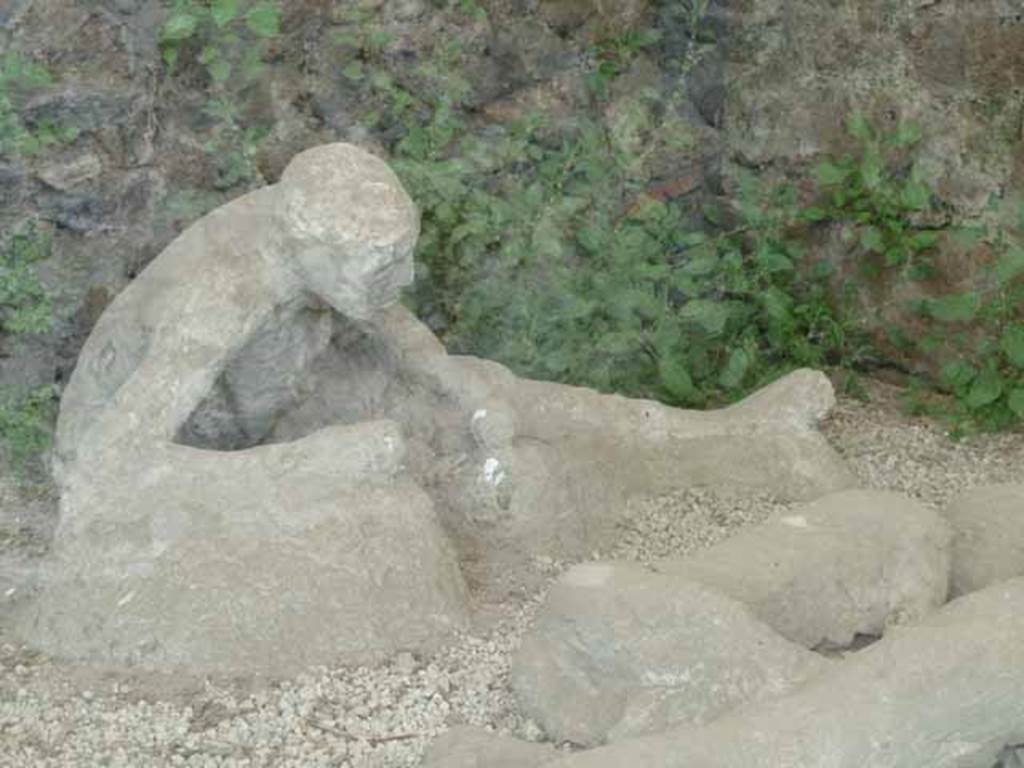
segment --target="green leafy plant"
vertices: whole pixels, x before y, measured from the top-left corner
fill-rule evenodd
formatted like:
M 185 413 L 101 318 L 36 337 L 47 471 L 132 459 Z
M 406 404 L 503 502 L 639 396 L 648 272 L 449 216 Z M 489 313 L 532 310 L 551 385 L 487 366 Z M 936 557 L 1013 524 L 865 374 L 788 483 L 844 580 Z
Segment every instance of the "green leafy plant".
M 674 5 L 676 12 L 684 18 L 691 38 L 698 41 L 704 40 L 702 25 L 707 13 L 711 0 L 684 0 Z M 707 41 L 713 42 L 713 38 Z
M 255 159 L 259 145 L 269 132 L 267 127 L 247 124 L 242 118 L 242 107 L 237 94 L 246 85 L 254 81 L 264 68 L 270 42 L 280 34 L 281 10 L 277 0 L 174 0 L 159 36 L 162 56 L 169 75 L 175 74 L 186 60 L 201 65 L 209 79 L 209 97 L 202 113 L 213 120 L 209 138 L 203 146 L 216 165 L 217 177 L 214 186 L 222 190 L 262 180 Z
M 196 60 L 203 65 L 212 81 L 217 84 L 226 83 L 236 72 L 249 80 L 261 71 L 268 41 L 280 33 L 280 9 L 278 3 L 271 0 L 174 0 L 170 13 L 160 29 L 159 39 L 163 61 L 172 72 L 178 65 L 184 52 L 191 46 L 197 53 Z
M 417 69 L 415 82 L 401 83 L 374 69 L 365 41 L 347 37 L 347 59 L 356 54 L 364 65 L 358 82 L 377 98 L 378 122 L 394 135 L 392 164 L 422 210 L 422 229 L 417 252 L 417 280 L 408 298 L 454 351 L 483 355 L 504 362 L 521 374 L 692 406 L 728 401 L 797 366 L 838 364 L 854 350 L 853 334 L 836 319 L 822 274 L 804 268 L 802 251 L 785 236 L 796 211 L 793 191 L 772 189 L 751 178 L 742 185 L 744 198 L 734 215 L 741 223 L 721 226 L 711 210 L 697 229 L 681 203 L 645 194 L 636 163 L 605 125 L 581 118 L 555 138 L 539 116 L 527 116 L 498 129 L 474 130 L 460 112 L 468 87 L 451 73 L 459 71 L 459 47 L 440 43 L 432 58 Z M 620 43 L 623 58 L 637 45 Z
M 857 112 L 847 119 L 847 133 L 860 144 L 859 152 L 823 162 L 814 169 L 814 178 L 825 192 L 821 204 L 803 210 L 802 217 L 811 222 L 830 222 L 841 226 L 846 240 L 858 246 L 869 278 L 897 269 L 902 280 L 925 280 L 939 276 L 932 259 L 943 233 L 959 246 L 962 258 L 984 265 L 974 290 L 946 293 L 917 301 L 913 306 L 926 331 L 913 340 L 895 328 L 888 329 L 890 338 L 905 349 L 944 359 L 937 379 L 929 383 L 952 397 L 936 399 L 925 385 L 912 388 L 908 399 L 911 409 L 946 419 L 954 434 L 1010 428 L 1024 421 L 1024 241 L 1024 202 L 994 198 L 993 207 L 999 214 L 986 223 L 958 227 L 926 225 L 925 221 L 934 220 L 936 196 L 913 161 L 913 150 L 923 138 L 920 125 L 904 123 L 887 135 L 881 135 Z
M 59 396 L 55 386 L 45 386 L 23 393 L 17 393 L 5 388 L 0 393 L 0 454 L 23 480 L 33 470 L 38 470 L 42 458 L 51 446 Z
M 19 115 L 15 105 L 19 96 L 30 93 L 53 84 L 53 78 L 48 69 L 12 52 L 0 57 L 0 154 L 31 156 L 37 154 L 54 145 L 73 142 L 78 136 L 78 130 L 49 121 L 44 121 L 32 127 L 26 126 Z
M 481 21 L 485 21 L 488 17 L 486 9 L 476 0 L 455 0 L 454 6 L 458 12 L 470 18 Z
M 17 228 L 0 240 L 0 331 L 7 336 L 46 332 L 53 327 L 53 303 L 34 270 L 34 264 L 50 255 L 52 242 L 50 234 L 31 221 Z M 26 392 L 16 391 L 8 387 L 0 387 L 0 452 L 16 471 L 21 472 L 36 464 L 49 445 L 55 411 L 56 393 L 55 388 L 47 386 Z
M 798 366 L 835 369 L 846 390 L 863 395 L 855 370 L 875 354 L 864 323 L 846 308 L 844 296 L 834 297 L 826 264 L 809 258 L 803 245 L 819 223 L 838 225 L 865 265 L 864 279 L 895 272 L 908 281 L 933 276 L 940 238 L 954 233 L 914 158 L 923 132 L 911 123 L 881 135 L 860 115 L 850 115 L 846 127 L 858 150 L 818 165 L 811 176 L 820 199 L 812 207 L 799 204 L 795 187 L 741 174 L 734 178 L 735 198 L 723 206 L 699 211 L 649 185 L 634 142 L 620 141 L 615 127 L 583 115 L 554 127 L 537 114 L 479 129 L 467 112 L 470 92 L 460 42 L 440 39 L 412 74 L 388 72 L 382 52 L 390 40 L 370 19 L 353 17 L 337 34 L 340 69 L 367 107 L 367 122 L 388 139 L 393 166 L 422 210 L 422 231 L 417 250 L 417 279 L 406 299 L 454 351 L 485 356 L 504 362 L 522 375 L 577 384 L 688 406 L 705 406 L 731 401 Z M 1009 413 L 1020 404 L 1014 370 L 1022 339 L 1005 312 L 1023 304 L 1013 288 L 1018 263 L 1009 254 L 992 268 L 993 293 L 977 300 L 940 296 L 926 307 L 935 329 L 1004 307 L 992 361 L 972 361 L 977 373 L 960 373 L 961 398 L 975 418 L 987 407 Z M 590 91 L 597 112 L 610 84 L 654 38 L 629 36 L 595 45 Z M 654 140 L 675 145 L 691 136 L 668 136 L 671 120 L 654 123 Z M 988 373 L 994 366 L 1003 378 L 998 396 Z M 698 21 L 707 8 L 693 4 Z
M 940 371 L 939 385 L 954 396 L 953 404 L 939 410 L 938 414 L 948 420 L 957 433 L 1007 429 L 1024 423 L 1024 243 L 1020 238 L 1020 230 L 1010 230 L 997 223 L 971 235 L 982 237 L 992 257 L 984 267 L 977 287 L 971 291 L 949 294 L 919 302 L 916 308 L 920 314 L 934 323 L 934 330 L 921 340 L 926 349 L 944 348 L 952 350 Z
M 679 208 L 650 197 L 620 213 L 617 199 L 596 191 L 621 184 L 617 168 L 599 160 L 609 154 L 587 143 L 603 141 L 599 129 L 594 128 L 554 164 L 559 177 L 546 199 L 539 200 L 532 230 L 518 242 L 503 239 L 501 248 L 514 247 L 494 274 L 472 283 L 462 298 L 458 330 L 467 331 L 493 355 L 529 376 L 588 384 L 602 390 L 649 397 L 678 405 L 697 406 L 728 402 L 797 366 L 839 363 L 848 340 L 846 331 L 836 320 L 823 282 L 801 275 L 799 250 L 780 237 L 781 211 L 763 190 L 751 182 L 747 209 L 740 226 L 724 231 L 687 231 Z
M 821 205 L 808 208 L 802 213 L 806 220 L 841 222 L 844 226 L 844 237 L 848 240 L 856 239 L 865 255 L 862 264 L 869 276 L 878 276 L 885 268 L 902 267 L 914 278 L 930 277 L 933 273 L 925 255 L 934 249 L 939 237 L 934 229 L 916 224 L 913 217 L 931 210 L 933 195 L 923 180 L 922 173 L 911 161 L 911 152 L 922 136 L 921 127 L 914 123 L 904 123 L 889 135 L 878 135 L 861 113 L 853 113 L 846 121 L 847 133 L 860 142 L 860 152 L 823 162 L 814 168 L 813 175 L 819 186 L 828 192 Z
M 35 272 L 34 264 L 50 255 L 52 240 L 50 233 L 42 230 L 32 221 L 17 228 L 0 242 L 0 330 L 8 334 L 42 333 L 50 330 L 53 322 L 53 302 Z
M 586 77 L 586 83 L 593 97 L 601 102 L 608 98 L 610 83 L 628 69 L 629 65 L 638 54 L 658 42 L 660 34 L 655 28 L 644 30 L 630 30 L 621 35 L 599 40 L 589 51 L 593 64 Z
M 269 130 L 261 126 L 247 126 L 243 123 L 238 106 L 235 102 L 226 96 L 211 98 L 202 111 L 215 121 L 211 137 L 204 145 L 205 152 L 216 158 L 218 174 L 213 186 L 219 190 L 226 190 L 242 183 L 248 183 L 259 176 L 256 158 L 260 143 L 266 138 Z
M 479 20 L 484 20 L 488 17 L 486 11 L 477 0 L 431 0 L 432 6 L 437 10 L 455 14 Z
M 386 31 L 376 22 L 375 15 L 371 10 L 356 7 L 348 10 L 343 17 L 344 26 L 334 32 L 331 39 L 343 59 L 340 72 L 349 80 L 355 82 L 363 81 L 375 65 L 383 68 L 382 56 L 386 47 L 392 40 L 392 35 Z

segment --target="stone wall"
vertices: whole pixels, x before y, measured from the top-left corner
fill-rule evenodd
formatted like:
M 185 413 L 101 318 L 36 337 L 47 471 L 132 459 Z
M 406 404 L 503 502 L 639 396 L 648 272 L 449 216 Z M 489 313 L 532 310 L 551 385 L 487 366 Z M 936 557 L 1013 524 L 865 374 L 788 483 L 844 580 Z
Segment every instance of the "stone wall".
M 785 175 L 806 169 L 823 156 L 855 149 L 843 129 L 843 118 L 855 109 L 862 112 L 880 129 L 892 129 L 902 121 L 915 121 L 924 126 L 924 139 L 915 156 L 927 183 L 941 200 L 942 212 L 918 219 L 921 226 L 946 226 L 981 221 L 991 217 L 990 202 L 1019 195 L 1024 175 L 1024 16 L 1020 4 L 1003 0 L 938 0 L 934 2 L 905 2 L 901 0 L 857 0 L 824 3 L 811 0 L 780 0 L 773 2 L 725 2 L 716 4 L 725 33 L 721 47 L 724 60 L 724 128 L 727 162 Z M 921 334 L 920 322 L 908 309 L 906 300 L 968 290 L 982 280 L 979 270 L 986 257 L 984 249 L 967 255 L 948 239 L 942 239 L 936 259 L 941 277 L 927 283 L 906 283 L 890 275 L 876 282 L 864 281 L 858 260 L 863 254 L 854 245 L 844 245 L 832 230 L 816 242 L 816 255 L 835 264 L 837 287 L 855 278 L 862 283 L 856 303 L 876 331 L 889 323 L 904 329 L 913 339 Z M 930 358 L 907 358 L 891 347 L 887 350 L 912 368 L 932 368 Z
M 392 137 L 387 126 L 367 128 L 363 119 L 373 105 L 360 102 L 333 47 L 346 11 L 361 7 L 391 36 L 381 54 L 383 64 L 399 81 L 420 65 L 429 42 L 455 36 L 464 44 L 473 122 L 503 124 L 530 108 L 542 108 L 555 122 L 573 119 L 588 107 L 580 95 L 591 43 L 612 27 L 618 32 L 656 27 L 662 41 L 637 56 L 616 82 L 598 117 L 612 125 L 623 148 L 644 144 L 645 136 L 634 129 L 638 94 L 648 87 L 664 93 L 684 86 L 687 102 L 653 119 L 687 134 L 689 140 L 649 154 L 642 175 L 652 188 L 690 199 L 715 199 L 728 192 L 729 171 L 741 165 L 794 178 L 826 152 L 845 149 L 841 117 L 855 107 L 884 125 L 913 117 L 927 126 L 921 161 L 953 221 L 982 216 L 991 195 L 1010 195 L 1024 176 L 1024 27 L 1018 3 L 1007 0 L 832 0 L 713 0 L 697 25 L 684 24 L 687 4 L 637 1 L 612 4 L 590 0 L 491 0 L 479 3 L 487 17 L 445 14 L 423 0 L 304 0 L 286 3 L 280 34 L 269 44 L 266 69 L 252 83 L 224 86 L 240 110 L 238 125 L 265 127 L 267 136 L 232 158 L 220 146 L 233 139 L 209 113 L 209 79 L 202 66 L 187 62 L 169 79 L 160 58 L 158 34 L 167 10 L 159 0 L 17 0 L 0 13 L 0 47 L 49 68 L 54 84 L 11 97 L 19 118 L 29 128 L 52 122 L 74 129 L 77 137 L 30 156 L 0 156 L 0 226 L 5 231 L 31 217 L 54 232 L 53 256 L 38 267 L 44 282 L 56 297 L 56 325 L 49 335 L 0 338 L 0 382 L 15 389 L 66 381 L 87 333 L 106 304 L 190 221 L 248 189 L 275 181 L 288 158 L 307 146 L 345 139 L 383 153 Z M 900 309 L 908 289 L 882 283 L 859 296 L 866 316 L 901 323 L 913 333 L 915 321 Z M 971 285 L 978 266 L 950 247 L 940 260 L 949 274 L 940 284 L 913 287 L 915 292 Z M 842 279 L 856 272 L 855 257 L 827 232 L 812 252 L 839 265 Z M 692 61 L 681 84 L 668 62 Z

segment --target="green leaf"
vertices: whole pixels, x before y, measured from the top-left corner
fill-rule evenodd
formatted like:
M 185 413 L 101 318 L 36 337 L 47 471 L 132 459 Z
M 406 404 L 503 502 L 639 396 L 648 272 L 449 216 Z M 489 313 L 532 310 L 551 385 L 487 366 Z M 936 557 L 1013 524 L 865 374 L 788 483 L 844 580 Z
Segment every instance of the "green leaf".
M 922 210 L 927 207 L 930 200 L 930 192 L 927 186 L 920 182 L 915 180 L 910 180 L 903 188 L 900 192 L 900 202 L 903 207 L 909 210 Z
M 769 319 L 776 323 L 790 324 L 792 320 L 790 312 L 793 300 L 786 292 L 775 286 L 771 286 L 768 290 L 764 291 L 759 297 L 763 308 Z
M 876 188 L 881 181 L 883 168 L 882 159 L 878 152 L 872 150 L 865 153 L 861 161 L 859 169 L 864 185 L 867 189 L 872 190 Z
M 734 348 L 730 354 L 728 361 L 719 378 L 719 383 L 724 389 L 733 390 L 739 388 L 752 362 L 750 354 L 744 348 Z
M 620 306 L 630 310 L 646 320 L 654 320 L 663 311 L 663 304 L 654 294 L 649 291 L 637 288 L 629 288 L 618 295 Z
M 785 272 L 794 270 L 792 262 L 786 254 L 768 245 L 762 245 L 756 253 L 755 258 L 759 266 L 769 273 Z
M 638 345 L 638 340 L 636 335 L 628 331 L 614 331 L 603 335 L 598 338 L 595 346 L 596 350 L 602 353 L 615 356 L 624 355 L 632 352 L 636 350 Z
M 359 48 L 363 40 L 362 36 L 356 31 L 352 29 L 346 29 L 335 32 L 331 37 L 332 42 L 336 45 L 343 47 Z
M 381 52 L 394 38 L 393 34 L 380 30 L 373 30 L 368 35 L 366 39 L 366 46 L 370 51 L 377 52 Z
M 943 365 L 939 373 L 939 381 L 953 392 L 964 392 L 978 374 L 977 369 L 969 363 L 963 360 L 954 360 Z
M 718 269 L 720 261 L 718 254 L 712 246 L 706 244 L 694 248 L 686 252 L 686 260 L 681 270 L 686 276 L 703 276 L 713 273 Z
M 919 261 L 911 264 L 908 275 L 911 279 L 917 281 L 924 281 L 936 279 L 939 275 L 939 270 L 933 264 L 925 263 Z
M 685 304 L 679 313 L 681 318 L 695 322 L 711 335 L 718 335 L 723 331 L 731 313 L 725 303 L 704 299 L 694 299 Z
M 254 46 L 249 49 L 244 56 L 241 66 L 244 77 L 250 81 L 256 78 L 263 70 L 266 66 L 262 59 L 262 52 L 259 46 Z
M 827 219 L 829 215 L 826 209 L 819 207 L 813 206 L 802 210 L 798 215 L 798 218 L 804 221 L 813 222 L 818 222 Z
M 843 183 L 848 177 L 850 173 L 849 169 L 827 162 L 823 162 L 815 167 L 813 173 L 815 179 L 818 184 L 825 186 L 833 186 Z
M 563 252 L 564 244 L 564 231 L 552 215 L 546 215 L 537 222 L 533 230 L 531 240 L 532 246 L 536 254 L 543 259 L 549 259 L 556 263 Z
M 5 84 L 13 84 L 26 89 L 37 88 L 52 84 L 53 78 L 48 69 L 24 58 L 18 54 L 10 53 L 0 59 L 0 96 Z
M 906 262 L 907 255 L 906 251 L 900 246 L 895 246 L 886 250 L 884 256 L 885 264 L 890 267 L 900 265 Z
M 996 277 L 1000 284 L 1004 285 L 1024 274 L 1024 248 L 1018 245 L 1015 245 L 1002 254 L 995 265 L 995 271 Z
M 1000 341 L 1000 345 L 1008 360 L 1016 367 L 1020 369 L 1024 369 L 1024 324 L 1017 323 L 1006 328 L 1003 333 Z
M 213 0 L 210 7 L 211 18 L 218 27 L 222 27 L 229 23 L 237 17 L 239 9 L 239 0 Z
M 37 136 L 20 129 L 15 136 L 15 145 L 17 153 L 29 156 L 35 155 L 41 151 L 43 147 L 42 143 Z
M 911 249 L 916 252 L 920 252 L 933 247 L 938 243 L 938 235 L 934 232 L 918 232 L 909 239 L 908 244 Z
M 593 222 L 595 223 L 582 225 L 576 233 L 576 240 L 581 247 L 587 252 L 593 255 L 600 255 L 607 246 L 610 239 L 609 231 L 603 222 Z
M 249 29 L 259 37 L 268 38 L 278 35 L 280 31 L 280 12 L 276 3 L 268 1 L 257 3 L 246 13 L 246 23 Z
M 661 356 L 658 361 L 658 374 L 660 383 L 668 392 L 681 401 L 685 402 L 690 400 L 698 393 L 691 376 L 684 363 L 674 356 Z
M 660 41 L 662 37 L 661 31 L 655 28 L 648 28 L 640 31 L 636 36 L 634 43 L 636 48 L 646 48 Z
M 226 82 L 230 77 L 232 69 L 230 62 L 222 58 L 218 57 L 207 64 L 207 69 L 213 81 L 218 84 Z
M 702 232 L 687 232 L 678 236 L 676 242 L 681 247 L 693 247 L 707 242 L 707 235 Z
M 671 287 L 683 297 L 687 299 L 700 297 L 703 293 L 702 284 L 704 282 L 691 276 L 680 273 L 674 276 L 671 282 Z
M 579 197 L 568 195 L 557 201 L 558 215 L 565 217 L 570 217 L 585 211 L 591 204 L 591 200 L 585 197 Z
M 723 212 L 721 206 L 714 203 L 706 204 L 701 210 L 701 213 L 706 221 L 713 225 L 717 226 L 721 225 L 723 218 Z
M 160 31 L 160 37 L 163 42 L 175 42 L 185 40 L 189 38 L 195 33 L 199 20 L 197 16 L 186 11 L 182 11 L 174 14 L 165 22 Z
M 966 405 L 974 411 L 994 402 L 1002 395 L 1004 388 L 1004 380 L 996 369 L 985 369 L 973 382 L 965 400 Z
M 861 246 L 867 250 L 876 253 L 882 253 L 884 249 L 884 238 L 882 233 L 877 227 L 871 226 L 867 226 L 862 230 L 860 241 Z
M 1007 403 L 1009 407 L 1018 418 L 1024 420 L 1024 387 L 1019 387 L 1012 390 L 1009 394 L 1007 399 Z
M 353 60 L 342 69 L 342 75 L 351 80 L 361 80 L 364 76 L 363 64 L 357 60 Z
M 823 259 L 814 262 L 811 267 L 811 273 L 812 277 L 818 280 L 822 280 L 830 278 L 835 271 L 835 266 L 829 261 Z
M 858 111 L 854 111 L 846 118 L 845 125 L 847 133 L 853 138 L 863 141 L 869 141 L 872 137 L 872 130 L 870 124 L 864 114 Z
M 980 307 L 980 297 L 974 293 L 954 294 L 931 300 L 926 305 L 930 315 L 940 321 L 950 323 L 967 323 L 974 319 Z
M 39 297 L 33 304 L 15 308 L 4 319 L 2 325 L 5 332 L 12 334 L 35 334 L 48 332 L 52 327 L 54 322 L 53 309 L 51 302 L 45 297 Z
M 0 450 L 10 459 L 16 473 L 22 471 L 32 462 L 38 459 L 51 444 L 52 424 L 55 416 L 58 397 L 55 387 L 49 386 L 20 394 L 4 386 L 0 403 Z
M 664 217 L 667 213 L 668 209 L 664 202 L 648 196 L 643 196 L 627 214 L 627 218 L 631 220 L 646 222 L 657 221 Z
M 915 121 L 900 122 L 889 143 L 896 147 L 905 147 L 910 146 L 920 141 L 923 135 L 923 130 L 920 124 Z

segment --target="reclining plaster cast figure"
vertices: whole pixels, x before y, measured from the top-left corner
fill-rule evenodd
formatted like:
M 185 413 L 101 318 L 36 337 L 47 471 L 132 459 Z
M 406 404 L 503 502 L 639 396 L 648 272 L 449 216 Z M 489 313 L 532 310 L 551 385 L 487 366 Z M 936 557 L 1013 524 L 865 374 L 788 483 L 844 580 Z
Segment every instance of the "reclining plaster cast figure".
M 23 636 L 58 655 L 168 669 L 185 665 L 200 671 L 286 673 L 309 664 L 358 659 L 382 650 L 427 648 L 467 620 L 463 574 L 486 594 L 530 583 L 532 557 L 579 558 L 605 543 L 629 496 L 699 485 L 774 491 L 783 497 L 805 499 L 850 485 L 851 476 L 814 427 L 832 405 L 832 390 L 821 374 L 799 371 L 730 408 L 702 414 L 556 384 L 520 380 L 497 363 L 448 355 L 432 333 L 396 302 L 398 289 L 411 278 L 411 255 L 418 229 L 416 211 L 385 163 L 347 145 L 331 145 L 301 153 L 278 184 L 252 193 L 208 215 L 172 243 L 105 311 L 84 349 L 62 401 L 55 461 L 63 502 L 53 566 L 38 600 L 19 623 Z

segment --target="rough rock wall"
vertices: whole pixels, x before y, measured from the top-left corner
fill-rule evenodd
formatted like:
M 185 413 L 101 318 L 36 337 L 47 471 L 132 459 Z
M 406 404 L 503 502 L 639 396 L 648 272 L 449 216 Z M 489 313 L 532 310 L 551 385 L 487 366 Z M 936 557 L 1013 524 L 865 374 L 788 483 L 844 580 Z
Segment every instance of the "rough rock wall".
M 1024 24 L 1019 3 L 1008 0 L 757 0 L 614 3 L 591 0 L 491 0 L 479 3 L 488 16 L 446 17 L 424 0 L 301 0 L 284 3 L 281 32 L 269 45 L 266 70 L 252 82 L 226 85 L 239 109 L 238 124 L 263 127 L 267 136 L 233 160 L 244 168 L 226 169 L 223 126 L 209 114 L 209 76 L 196 62 L 183 65 L 172 79 L 165 75 L 157 39 L 168 8 L 159 0 L 15 0 L 0 11 L 0 47 L 49 68 L 54 84 L 11 95 L 14 110 L 29 129 L 53 122 L 75 129 L 76 137 L 29 156 L 0 155 L 0 225 L 6 230 L 31 217 L 54 232 L 53 256 L 38 266 L 44 283 L 56 296 L 56 323 L 49 335 L 0 337 L 0 383 L 23 388 L 66 380 L 88 331 L 104 306 L 191 220 L 248 189 L 274 180 L 288 158 L 304 147 L 335 140 L 352 141 L 382 152 L 394 138 L 388 125 L 366 128 L 363 117 L 371 106 L 361 102 L 332 43 L 351 9 L 363 9 L 391 35 L 381 54 L 383 64 L 398 80 L 416 69 L 430 41 L 456 35 L 466 50 L 473 122 L 502 123 L 536 106 L 566 121 L 585 108 L 580 95 L 587 51 L 596 35 L 653 27 L 663 32 L 661 42 L 640 54 L 615 82 L 601 113 L 622 148 L 643 147 L 649 138 L 637 126 L 638 94 L 650 87 L 663 93 L 683 87 L 687 99 L 674 113 L 654 115 L 656 129 L 670 123 L 688 139 L 645 155 L 643 175 L 658 194 L 715 197 L 727 192 L 729 168 L 748 166 L 795 175 L 825 152 L 845 148 L 840 118 L 851 108 L 861 108 L 881 124 L 915 117 L 928 128 L 921 160 L 954 219 L 979 215 L 991 194 L 1009 194 L 1024 176 Z M 882 285 L 860 296 L 863 305 L 913 329 L 913 321 L 898 308 L 907 288 Z M 951 249 L 939 259 L 949 274 L 939 289 L 972 283 L 976 266 Z M 818 252 L 852 275 L 855 257 L 833 236 L 818 244 Z M 679 13 L 693 7 L 707 36 L 699 46 L 688 38 Z M 696 62 L 680 84 L 665 65 L 689 57 Z
M 724 60 L 723 129 L 728 163 L 785 174 L 806 169 L 826 154 L 836 155 L 855 149 L 843 128 L 843 117 L 858 109 L 880 130 L 893 129 L 902 121 L 916 121 L 924 127 L 924 139 L 915 152 L 917 167 L 941 202 L 937 212 L 916 216 L 916 225 L 938 227 L 982 221 L 990 214 L 990 201 L 1020 194 L 1024 171 L 1024 6 L 1009 0 L 775 0 L 718 2 L 712 10 L 725 33 L 720 48 Z M 969 290 L 980 283 L 985 250 L 964 253 L 950 238 L 941 238 L 935 260 L 940 275 L 929 282 L 901 281 L 891 275 L 867 282 L 859 270 L 863 254 L 854 243 L 844 244 L 833 228 L 816 242 L 816 255 L 834 263 L 837 287 L 856 278 L 860 284 L 856 306 L 875 332 L 892 323 L 916 339 L 922 332 L 920 321 L 908 308 L 909 300 Z M 914 368 L 932 368 L 935 359 L 918 351 L 908 358 L 890 346 L 887 351 Z

